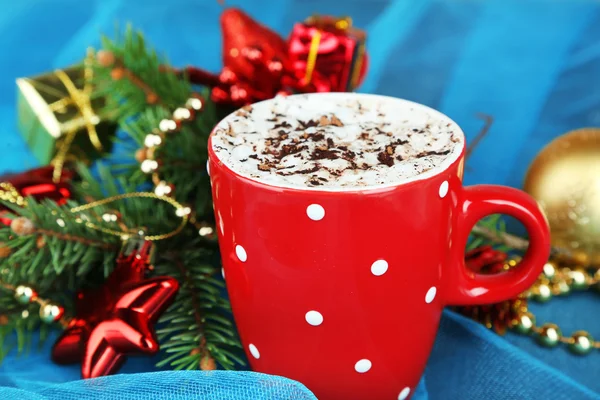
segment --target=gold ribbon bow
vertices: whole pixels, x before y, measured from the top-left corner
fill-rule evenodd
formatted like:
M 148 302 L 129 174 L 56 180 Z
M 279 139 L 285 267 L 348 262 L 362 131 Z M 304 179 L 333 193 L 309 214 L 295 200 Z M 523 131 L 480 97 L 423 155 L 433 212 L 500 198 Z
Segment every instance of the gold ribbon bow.
M 58 69 L 53 72 L 61 82 L 67 91 L 68 96 L 49 105 L 52 111 L 57 111 L 64 108 L 69 105 L 75 105 L 77 108 L 82 118 L 82 123 L 89 137 L 91 143 L 98 151 L 102 151 L 103 147 L 100 140 L 95 127 L 100 121 L 100 119 L 93 110 L 90 99 L 92 91 L 91 81 L 93 77 L 93 70 L 92 65 L 94 56 L 94 52 L 90 49 L 84 62 L 84 86 L 82 90 L 78 89 L 72 80 L 63 70 Z M 56 184 L 60 181 L 65 161 L 71 146 L 76 136 L 79 131 L 80 127 L 75 124 L 65 133 L 65 137 L 59 147 L 56 155 L 51 163 L 54 167 L 53 180 Z

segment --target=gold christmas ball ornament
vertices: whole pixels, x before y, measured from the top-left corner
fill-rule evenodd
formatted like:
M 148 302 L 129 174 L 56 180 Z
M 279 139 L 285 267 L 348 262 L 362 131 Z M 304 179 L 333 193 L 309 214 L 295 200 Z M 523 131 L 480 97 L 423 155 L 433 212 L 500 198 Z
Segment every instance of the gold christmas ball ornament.
M 524 190 L 534 197 L 544 211 L 550 225 L 552 245 L 569 250 L 577 263 L 584 265 L 600 265 L 600 128 L 585 128 L 569 132 L 555 139 L 540 152 L 531 165 L 526 175 L 524 186 Z

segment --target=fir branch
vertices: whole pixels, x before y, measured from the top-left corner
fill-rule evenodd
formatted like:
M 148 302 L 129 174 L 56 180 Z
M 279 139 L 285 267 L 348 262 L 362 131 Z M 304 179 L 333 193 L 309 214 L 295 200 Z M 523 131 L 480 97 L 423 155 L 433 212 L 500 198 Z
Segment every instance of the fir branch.
M 482 231 L 492 232 L 496 235 L 500 235 L 506 232 L 505 220 L 503 219 L 501 214 L 495 214 L 486 217 L 479 221 L 473 228 L 467 244 L 466 252 L 472 250 L 483 245 L 492 245 L 499 250 L 506 252 L 513 250 L 504 243 L 492 241 L 489 237 L 483 236 L 479 233 Z
M 146 95 L 146 101 L 151 104 L 158 103 L 165 106 L 163 102 L 149 86 L 141 79 L 137 76 L 130 70 L 126 68 L 122 67 L 117 67 L 122 69 L 125 78 L 131 81 L 135 85 L 139 87 Z M 112 71 L 115 72 L 115 70 Z
M 529 246 L 529 241 L 526 239 L 516 235 L 500 230 L 496 230 L 480 223 L 473 227 L 472 234 L 490 242 L 492 244 L 505 246 L 510 250 L 514 250 L 522 252 L 525 252 Z M 567 249 L 555 246 L 551 246 L 551 257 L 560 257 L 564 259 L 572 260 L 574 258 L 572 252 Z
M 162 145 L 156 149 L 154 157 L 159 163 L 158 173 L 161 179 L 174 186 L 174 193 L 177 200 L 190 206 L 194 209 L 201 219 L 212 219 L 212 212 L 210 192 L 210 182 L 206 167 L 208 155 L 207 148 L 207 140 L 210 129 L 198 127 L 205 125 L 210 126 L 216 119 L 216 114 L 213 107 L 207 103 L 201 118 L 190 124 L 183 125 L 178 132 L 167 135 Z M 143 149 L 146 135 L 156 129 L 161 120 L 169 117 L 165 111 L 149 108 L 136 119 L 122 124 L 123 130 Z M 150 183 L 151 176 L 142 172 L 138 163 L 134 161 L 130 165 L 120 169 L 119 173 L 130 177 L 130 179 L 138 184 Z M 134 150 L 131 155 L 133 160 Z
M 15 350 L 19 353 L 29 350 L 35 338 L 37 337 L 39 346 L 43 345 L 48 335 L 51 325 L 42 323 L 39 316 L 39 305 L 35 304 L 22 305 L 17 302 L 12 291 L 8 291 L 0 289 L 0 363 L 11 351 Z
M 116 113 L 118 119 L 124 121 L 139 114 L 148 108 L 161 109 L 171 112 L 185 103 L 191 92 L 190 84 L 185 80 L 180 79 L 172 70 L 160 67 L 168 64 L 166 58 L 158 56 L 156 52 L 146 46 L 143 35 L 128 26 L 122 35 L 118 30 L 114 41 L 104 36 L 102 40 L 103 48 L 113 54 L 116 61 L 115 65 L 110 67 L 99 65 L 95 66 L 94 80 L 99 90 L 93 95 L 108 98 L 108 109 Z M 112 72 L 114 68 L 124 68 L 128 73 L 121 79 L 113 79 Z M 156 95 L 158 102 L 154 104 L 148 102 L 149 93 Z
M 20 236 L 16 235 L 9 227 L 0 228 L 0 241 L 11 250 L 10 256 L 0 260 L 0 269 L 8 272 L 1 277 L 4 282 L 15 285 L 30 283 L 40 292 L 52 289 L 56 291 L 72 291 L 93 271 L 100 265 L 105 265 L 104 271 L 108 273 L 112 269 L 115 255 L 119 248 L 120 239 L 115 237 L 107 237 L 84 226 L 82 218 L 85 215 L 75 215 L 69 211 L 74 203 L 60 206 L 49 200 L 38 203 L 30 198 L 26 207 L 20 208 L 13 207 L 13 217 L 24 217 L 32 221 L 35 227 L 33 233 Z
M 484 125 L 480 131 L 468 147 L 465 154 L 465 158 L 468 160 L 472 153 L 481 141 L 486 136 L 490 129 L 493 123 L 494 119 L 492 116 L 482 113 L 478 113 L 477 116 L 480 119 L 484 120 Z
M 529 245 L 529 243 L 526 239 L 504 232 L 492 229 L 481 224 L 478 224 L 473 227 L 472 234 L 482 237 L 491 241 L 495 244 L 499 244 L 507 246 L 511 249 L 521 251 L 525 251 Z
M 188 273 L 178 253 L 174 254 L 169 254 L 168 256 L 172 261 L 173 264 L 178 268 L 180 275 L 185 281 L 185 286 L 189 287 L 193 287 L 193 278 Z M 198 299 L 198 294 L 195 292 L 190 292 L 190 300 L 192 304 L 194 318 L 199 331 L 197 332 L 201 335 L 205 335 L 202 328 L 203 321 L 201 315 L 201 310 L 200 303 Z
M 225 368 L 232 368 L 236 365 L 243 365 L 237 333 L 230 320 L 231 316 L 229 302 L 225 299 L 224 283 L 220 277 L 220 263 L 219 254 L 214 242 L 200 237 L 196 228 L 189 224 L 184 231 L 177 236 L 167 240 L 156 242 L 156 246 L 153 275 L 174 277 L 180 282 L 180 288 L 176 302 L 162 315 L 161 324 L 167 324 L 157 331 L 160 345 L 166 357 L 158 364 L 165 365 L 169 364 L 176 368 L 198 369 L 204 356 L 212 358 Z M 131 201 L 114 205 L 116 209 L 131 226 L 146 226 L 148 231 L 163 229 L 179 222 L 179 218 L 173 215 L 172 209 L 159 203 L 131 198 Z M 85 167 L 80 167 L 79 173 L 84 183 L 76 187 L 76 193 L 90 199 L 97 199 L 108 196 L 113 196 L 121 192 L 134 192 L 138 183 L 124 175 L 116 180 L 107 168 L 99 167 L 100 181 L 97 181 Z M 99 182 L 107 182 L 105 186 Z M 206 197 L 206 193 L 198 193 Z
M 95 208 L 97 213 L 102 214 L 106 212 L 117 213 L 129 230 L 141 230 L 149 234 L 158 234 L 172 231 L 180 225 L 181 217 L 176 216 L 174 207 L 161 200 L 149 198 L 130 198 Z M 126 193 L 138 192 L 139 182 L 126 174 L 121 174 L 117 179 L 109 168 L 99 165 L 98 170 L 99 180 L 97 180 L 85 166 L 80 165 L 78 169 L 79 175 L 84 181 L 75 187 L 77 194 L 89 202 Z
M 236 331 L 230 319 L 230 305 L 224 298 L 224 283 L 220 277 L 220 268 L 218 264 L 218 253 L 202 246 L 201 240 L 195 236 L 192 240 L 167 250 L 157 251 L 159 260 L 155 266 L 155 274 L 175 277 L 180 283 L 180 291 L 175 302 L 163 316 L 160 322 L 163 326 L 157 333 L 165 357 L 157 366 L 170 365 L 175 369 L 198 369 L 203 358 L 213 359 L 225 369 L 233 369 L 237 365 L 245 365 L 240 350 L 240 346 Z
M 159 182 L 152 182 L 152 175 L 143 173 L 134 158 L 136 150 L 145 148 L 144 141 L 147 135 L 157 130 L 162 119 L 172 119 L 172 112 L 177 108 L 185 106 L 187 100 L 194 96 L 194 92 L 186 77 L 180 77 L 168 64 L 165 58 L 157 56 L 155 51 L 146 45 L 142 34 L 128 27 L 123 35 L 118 34 L 115 40 L 103 39 L 104 50 L 113 54 L 116 61 L 113 66 L 103 66 L 98 63 L 95 68 L 95 84 L 100 88 L 96 94 L 107 98 L 108 108 L 119 115 L 120 127 L 137 143 L 138 148 L 131 151 L 131 164 L 119 166 L 115 173 L 125 175 L 138 184 L 150 184 L 155 185 Z M 202 109 L 196 115 L 193 121 L 184 123 L 176 132 L 166 134 L 161 146 L 155 149 L 155 159 L 159 162 L 158 179 L 174 186 L 176 199 L 192 208 L 199 219 L 208 220 L 213 219 L 210 196 L 210 184 L 206 169 L 208 136 L 220 117 L 217 109 L 206 91 Z M 113 79 L 113 68 L 120 68 L 126 71 L 122 79 Z M 160 101 L 149 105 L 147 100 L 150 89 Z
M 35 233 L 40 234 L 44 236 L 51 237 L 55 237 L 62 241 L 69 242 L 75 242 L 83 244 L 87 246 L 100 248 L 104 250 L 113 251 L 117 250 L 121 247 L 115 244 L 110 244 L 103 241 L 96 240 L 83 237 L 75 236 L 70 234 L 58 232 L 53 231 L 44 229 L 36 229 Z
M 210 368 L 203 361 L 214 360 L 227 370 L 244 363 L 220 273 L 220 263 L 218 251 L 214 244 L 198 236 L 198 230 L 191 225 L 176 237 L 157 243 L 153 274 L 172 276 L 180 282 L 180 291 L 175 302 L 163 316 L 161 323 L 169 323 L 158 331 L 159 340 L 165 357 L 160 364 L 169 364 L 176 369 Z M 138 146 L 132 149 L 130 162 L 112 170 L 120 176 L 115 180 L 108 168 L 98 168 L 99 182 L 86 168 L 80 168 L 81 184 L 76 185 L 76 194 L 83 203 L 127 192 L 136 192 L 140 186 L 152 184 L 152 175 L 143 174 L 133 156 L 136 150 L 145 147 L 145 137 L 156 130 L 163 119 L 171 119 L 174 109 L 183 106 L 194 94 L 188 81 L 172 72 L 165 60 L 147 47 L 141 34 L 130 29 L 114 40 L 103 38 L 103 47 L 115 57 L 112 65 L 94 65 L 94 82 L 97 88 L 93 95 L 107 98 L 106 113 L 114 115 L 123 129 Z M 97 224 L 108 224 L 100 218 L 105 212 L 119 214 L 121 227 L 141 229 L 147 232 L 166 232 L 180 221 L 168 205 L 146 199 L 130 199 L 112 205 L 101 206 L 77 216 L 65 215 L 67 210 L 51 204 L 48 209 L 37 209 L 32 202 L 31 219 L 36 221 L 36 227 L 53 233 L 44 235 L 47 242 L 42 249 L 35 250 L 34 237 L 16 237 L 5 231 L 7 245 L 14 250 L 10 257 L 18 264 L 30 264 L 19 268 L 33 273 L 29 277 L 43 280 L 43 287 L 58 290 L 82 288 L 93 274 L 98 282 L 112 270 L 116 253 L 107 251 L 93 241 L 106 242 L 110 247 L 121 239 L 88 229 L 77 221 L 86 218 Z M 193 121 L 186 122 L 175 132 L 167 133 L 161 146 L 155 149 L 155 159 L 160 162 L 159 177 L 175 187 L 175 199 L 194 208 L 194 220 L 208 221 L 212 219 L 210 185 L 206 168 L 208 135 L 219 118 L 218 111 L 210 100 L 204 99 L 202 108 Z M 104 260 L 103 275 L 94 275 L 99 261 Z M 9 278 L 13 283 L 19 281 L 19 272 L 11 271 Z M 29 250 L 38 253 L 33 257 L 24 257 Z M 78 236 L 86 240 L 64 240 Z M 81 279 L 73 280 L 76 272 Z M 150 99 L 148 95 L 156 95 L 156 99 Z M 0 242 L 4 239 L 0 229 Z
M 132 198 L 73 214 L 70 210 L 79 204 L 74 201 L 62 206 L 48 200 L 39 203 L 30 198 L 25 207 L 6 204 L 12 211 L 11 217 L 24 217 L 32 221 L 35 227 L 32 232 L 18 235 L 9 227 L 0 228 L 0 241 L 4 247 L 10 249 L 8 256 L 0 260 L 0 279 L 13 287 L 23 284 L 30 286 L 46 298 L 64 306 L 69 314 L 73 311 L 72 302 L 66 301 L 75 291 L 101 283 L 112 270 L 121 244 L 121 238 L 85 226 L 85 220 L 106 228 L 116 229 L 122 224 L 128 228 L 143 229 L 148 232 L 166 232 L 179 225 L 181 218 L 176 215 L 172 206 L 156 199 Z M 174 368 L 198 368 L 206 358 L 216 361 L 225 368 L 232 368 L 237 363 L 243 362 L 237 352 L 240 347 L 230 316 L 229 303 L 224 297 L 224 283 L 219 278 L 219 256 L 214 245 L 199 236 L 195 227 L 189 224 L 183 233 L 174 238 L 158 242 L 155 274 L 172 276 L 179 280 L 182 288 L 179 298 L 165 316 L 166 320 L 176 322 L 169 325 L 170 331 L 161 333 L 161 342 Z M 137 183 L 124 176 L 115 179 L 107 168 L 99 165 L 97 180 L 86 167 L 79 166 L 80 183 L 74 184 L 74 195 L 85 203 L 121 193 L 135 193 Z M 39 309 L 30 309 L 15 302 L 14 293 L 4 293 L 0 290 L 0 313 L 8 319 L 6 325 L 0 316 L 0 336 L 5 337 L 18 333 L 15 347 L 22 349 L 31 330 L 40 328 Z M 120 216 L 119 222 L 101 218 L 104 213 L 114 213 Z M 25 310 L 29 323 L 21 322 Z M 3 355 L 8 351 L 5 345 L 0 351 Z

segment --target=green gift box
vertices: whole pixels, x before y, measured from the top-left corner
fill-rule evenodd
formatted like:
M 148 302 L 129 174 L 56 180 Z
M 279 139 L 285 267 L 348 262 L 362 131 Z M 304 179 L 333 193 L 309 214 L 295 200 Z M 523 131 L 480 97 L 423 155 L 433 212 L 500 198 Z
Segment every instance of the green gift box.
M 117 125 L 104 110 L 105 102 L 102 97 L 94 96 L 94 86 L 91 79 L 92 69 L 86 62 L 80 65 L 30 78 L 18 78 L 16 82 L 18 90 L 18 128 L 36 158 L 44 165 L 54 162 L 64 162 L 70 160 L 91 161 L 110 151 Z

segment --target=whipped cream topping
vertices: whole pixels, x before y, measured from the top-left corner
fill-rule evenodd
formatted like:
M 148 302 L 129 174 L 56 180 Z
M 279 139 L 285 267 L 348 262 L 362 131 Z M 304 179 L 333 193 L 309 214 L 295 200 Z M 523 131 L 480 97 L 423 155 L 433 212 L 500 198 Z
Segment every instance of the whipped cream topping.
M 442 114 L 425 106 L 391 97 L 350 93 L 315 93 L 275 98 L 245 107 L 229 115 L 216 126 L 212 135 L 212 148 L 219 159 L 227 166 L 241 175 L 274 186 L 328 190 L 364 189 L 397 184 L 438 173 L 459 157 L 464 145 L 464 136 L 457 124 Z

